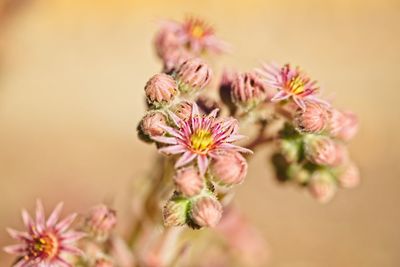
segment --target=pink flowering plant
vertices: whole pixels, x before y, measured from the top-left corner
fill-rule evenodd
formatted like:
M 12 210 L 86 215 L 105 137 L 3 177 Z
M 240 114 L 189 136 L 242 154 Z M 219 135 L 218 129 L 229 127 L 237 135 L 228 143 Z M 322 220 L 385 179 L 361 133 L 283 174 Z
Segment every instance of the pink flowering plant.
M 270 159 L 278 180 L 296 185 L 302 190 L 306 189 L 317 201 L 324 203 L 331 200 L 339 188 L 353 188 L 360 183 L 359 170 L 349 156 L 347 144 L 356 134 L 358 127 L 357 117 L 352 112 L 338 110 L 327 101 L 321 98 L 319 84 L 301 69 L 290 65 L 265 64 L 248 72 L 223 71 L 219 78 L 206 60 L 206 55 L 218 55 L 228 50 L 228 45 L 217 37 L 212 26 L 200 19 L 191 17 L 182 22 L 164 21 L 154 40 L 156 53 L 162 64 L 162 71 L 151 76 L 144 88 L 147 105 L 147 110 L 137 127 L 138 135 L 141 140 L 154 145 L 158 152 L 153 171 L 149 178 L 134 180 L 136 190 L 132 200 L 129 228 L 120 235 L 114 231 L 117 221 L 117 213 L 107 205 L 101 204 L 92 208 L 86 215 L 71 215 L 59 221 L 62 204 L 58 205 L 46 221 L 42 203 L 38 201 L 35 221 L 24 210 L 23 217 L 27 232 L 8 231 L 18 244 L 6 247 L 4 251 L 17 255 L 13 266 L 32 266 L 47 267 L 70 266 L 94 267 L 107 266 L 133 267 L 202 266 L 264 266 L 268 255 L 266 244 L 258 232 L 232 202 L 235 187 L 244 182 L 252 155 L 265 145 L 272 145 L 275 149 Z M 194 229 L 206 229 L 199 233 Z

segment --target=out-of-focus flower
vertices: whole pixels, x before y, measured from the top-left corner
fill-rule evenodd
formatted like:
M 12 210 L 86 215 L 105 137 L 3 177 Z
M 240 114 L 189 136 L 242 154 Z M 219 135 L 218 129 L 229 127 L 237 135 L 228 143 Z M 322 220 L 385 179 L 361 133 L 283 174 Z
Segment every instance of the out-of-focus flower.
M 188 17 L 183 23 L 174 21 L 164 21 L 161 26 L 161 30 L 157 35 L 155 44 L 156 44 L 157 51 L 163 51 L 166 47 L 177 46 L 183 47 L 195 55 L 199 55 L 203 53 L 211 52 L 218 53 L 225 52 L 228 47 L 226 43 L 216 37 L 214 29 L 204 21 L 198 18 Z
M 111 232 L 115 227 L 117 222 L 116 211 L 111 209 L 105 205 L 101 204 L 93 208 L 90 213 L 86 220 L 86 224 L 90 231 L 99 241 L 103 241 L 107 239 Z
M 164 207 L 163 212 L 164 225 L 167 226 L 181 226 L 185 224 L 186 224 L 189 205 L 189 200 L 183 197 L 177 196 L 175 195 L 170 199 Z
M 316 164 L 323 165 L 333 165 L 337 157 L 336 152 L 336 147 L 334 141 L 328 137 L 324 136 L 312 135 L 308 135 L 305 139 L 305 154 L 308 160 Z
M 245 158 L 239 153 L 235 151 L 230 151 L 228 152 L 220 153 L 214 158 L 210 168 L 212 175 L 213 179 L 219 183 L 223 185 L 232 185 L 239 184 L 243 182 L 247 173 L 247 162 Z
M 335 194 L 337 190 L 337 186 L 332 176 L 329 172 L 322 170 L 318 170 L 313 173 L 310 180 L 308 187 L 309 191 L 313 197 L 317 200 L 322 203 L 326 203 L 330 201 L 333 197 Z
M 36 215 L 35 222 L 30 216 L 26 210 L 22 211 L 22 217 L 25 225 L 29 230 L 26 232 L 20 232 L 12 229 L 8 229 L 9 234 L 15 239 L 21 242 L 20 244 L 5 247 L 4 249 L 7 253 L 16 254 L 21 257 L 14 266 L 22 267 L 25 266 L 44 266 L 48 267 L 73 266 L 65 260 L 64 256 L 71 255 L 80 255 L 82 252 L 73 245 L 74 242 L 82 238 L 85 234 L 81 232 L 74 231 L 69 229 L 77 214 L 72 214 L 63 220 L 58 222 L 63 203 L 58 204 L 46 221 L 43 206 L 41 202 L 37 200 Z
M 200 193 L 204 187 L 205 182 L 203 178 L 198 171 L 194 166 L 190 166 L 178 170 L 176 174 L 173 179 L 178 191 L 185 195 L 186 196 L 191 197 L 196 195 Z
M 232 114 L 236 107 L 232 100 L 232 85 L 234 80 L 237 75 L 236 73 L 237 72 L 224 70 L 222 74 L 221 80 L 219 86 L 219 92 L 220 98 L 225 105 L 226 105 L 230 110 Z
M 299 157 L 301 143 L 296 139 L 292 138 L 286 138 L 284 139 L 280 139 L 278 144 L 279 148 L 279 150 L 281 153 L 289 163 L 292 163 L 297 161 Z
M 147 137 L 152 137 L 159 136 L 163 135 L 166 131 L 161 127 L 166 125 L 166 118 L 164 114 L 160 112 L 154 111 L 156 112 L 150 112 L 147 114 L 145 116 L 142 120 L 139 126 L 139 131 Z
M 300 164 L 293 163 L 289 165 L 287 171 L 287 176 L 291 179 L 292 179 L 299 184 L 304 185 L 308 183 L 310 179 L 310 175 L 309 171 L 301 166 Z
M 312 102 L 306 102 L 306 110 L 299 108 L 296 112 L 294 118 L 294 123 L 295 127 L 299 132 L 304 133 L 320 133 L 324 131 L 328 126 L 330 121 L 331 113 L 329 108 L 325 105 L 321 105 L 320 103 Z
M 201 227 L 213 227 L 217 225 L 221 218 L 222 214 L 222 205 L 213 197 L 204 196 L 196 200 L 193 204 L 192 209 L 190 213 L 191 218 L 195 224 Z
M 172 73 L 177 70 L 180 65 L 186 61 L 194 57 L 192 54 L 185 49 L 181 48 L 175 49 L 171 48 L 171 49 L 165 51 L 165 52 L 162 58 L 164 66 L 164 72 L 168 73 Z
M 231 96 L 234 103 L 245 108 L 247 110 L 253 108 L 261 102 L 265 100 L 267 96 L 266 91 L 264 85 L 260 79 L 255 73 L 249 72 L 244 72 L 246 73 L 237 74 L 235 78 L 232 83 L 232 87 Z
M 220 106 L 217 101 L 209 97 L 204 95 L 200 95 L 197 99 L 196 102 L 200 109 L 203 113 L 208 114 L 214 110 L 217 109 L 219 109 Z
M 337 110 L 333 110 L 332 117 L 330 121 L 330 133 L 334 136 L 345 141 L 348 141 L 354 137 L 358 130 L 358 121 L 357 116 L 353 113 L 348 111 L 346 112 L 342 112 Z
M 188 101 L 181 101 L 172 108 L 172 110 L 176 116 L 177 115 L 181 120 L 188 120 L 191 116 L 192 111 L 192 107 L 193 103 Z
M 272 102 L 276 102 L 292 98 L 293 100 L 301 109 L 306 110 L 306 102 L 312 101 L 327 104 L 327 103 L 315 97 L 320 88 L 316 85 L 317 82 L 312 80 L 298 67 L 294 68 L 287 63 L 283 67 L 279 67 L 273 64 L 264 64 L 262 68 L 257 70 L 258 72 L 265 81 L 267 86 L 273 89 L 277 89 L 278 93 L 271 99 Z
M 159 73 L 150 78 L 145 87 L 145 91 L 148 103 L 158 105 L 165 103 L 170 103 L 173 99 L 178 93 L 177 85 L 175 80 L 169 75 L 163 73 Z
M 349 163 L 339 175 L 338 178 L 339 185 L 344 188 L 353 188 L 359 185 L 360 183 L 360 173 L 358 167 L 353 163 Z
M 93 267 L 113 267 L 115 266 L 111 259 L 105 258 L 99 258 L 101 259 L 96 259 L 96 260 Z
M 165 126 L 163 127 L 172 137 L 161 136 L 152 138 L 157 142 L 168 144 L 169 146 L 159 149 L 160 152 L 168 154 L 183 154 L 176 162 L 175 167 L 179 168 L 197 159 L 197 164 L 201 175 L 204 175 L 208 167 L 210 159 L 217 156 L 218 152 L 232 150 L 247 153 L 252 153 L 248 149 L 232 144 L 232 142 L 242 139 L 244 136 L 238 134 L 237 129 L 236 120 L 227 119 L 223 120 L 215 118 L 218 110 L 215 110 L 206 116 L 200 114 L 197 105 L 193 103 L 191 118 L 185 121 L 172 114 L 171 114 L 178 129 Z
M 198 89 L 201 89 L 208 85 L 211 80 L 212 74 L 211 68 L 200 58 L 193 58 L 188 60 L 187 60 L 180 65 L 176 73 L 176 77 L 178 81 L 178 85 L 179 89 L 183 92 L 187 92 Z
M 349 158 L 349 155 L 347 147 L 342 143 L 336 142 L 335 143 L 335 159 L 332 163 L 333 166 L 337 166 L 342 165 L 348 162 Z

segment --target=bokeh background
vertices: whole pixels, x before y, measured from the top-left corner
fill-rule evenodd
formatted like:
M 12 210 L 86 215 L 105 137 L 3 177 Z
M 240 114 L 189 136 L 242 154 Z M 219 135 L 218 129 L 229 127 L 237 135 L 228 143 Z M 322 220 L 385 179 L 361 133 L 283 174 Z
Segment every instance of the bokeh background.
M 338 106 L 350 108 L 358 114 L 361 122 L 360 132 L 350 146 L 353 157 L 362 170 L 363 183 L 358 189 L 341 191 L 331 204 L 321 206 L 303 192 L 289 186 L 281 186 L 273 179 L 267 151 L 261 152 L 254 160 L 246 183 L 238 188 L 236 202 L 262 231 L 269 244 L 271 257 L 269 267 L 400 267 L 400 110 L 400 1 L 388 0 L 262 0 L 231 1 L 204 0 L 200 1 L 76 0 L 0 0 L 0 229 L 10 226 L 21 227 L 20 211 L 24 206 L 32 211 L 36 197 L 43 199 L 49 210 L 59 200 L 66 201 L 66 212 L 74 210 L 84 212 L 93 204 L 108 200 L 121 207 L 128 194 L 132 179 L 144 177 L 151 167 L 155 149 L 140 142 L 136 137 L 135 127 L 144 112 L 143 87 L 149 77 L 160 70 L 160 64 L 155 58 L 151 44 L 158 18 L 182 19 L 187 14 L 199 15 L 215 24 L 219 36 L 233 44 L 233 54 L 222 57 L 219 66 L 228 65 L 242 70 L 251 69 L 262 61 L 290 62 L 301 65 L 324 86 L 326 95 Z M 0 247 L 11 242 L 5 231 L 0 230 Z M 9 266 L 11 258 L 0 252 L 0 266 Z

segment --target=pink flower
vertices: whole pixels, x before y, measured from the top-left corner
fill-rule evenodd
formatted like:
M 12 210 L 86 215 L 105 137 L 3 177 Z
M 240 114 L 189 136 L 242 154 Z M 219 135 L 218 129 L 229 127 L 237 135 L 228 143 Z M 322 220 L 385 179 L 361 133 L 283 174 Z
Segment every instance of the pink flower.
M 271 100 L 272 102 L 276 102 L 284 100 L 291 98 L 301 109 L 305 110 L 306 106 L 305 102 L 310 101 L 319 102 L 328 105 L 325 101 L 320 100 L 314 95 L 319 91 L 319 87 L 316 84 L 317 82 L 310 79 L 299 67 L 293 68 L 289 64 L 285 64 L 283 67 L 279 67 L 273 64 L 264 64 L 262 68 L 257 70 L 259 74 L 263 77 L 268 87 L 279 90 Z
M 245 153 L 252 153 L 248 149 L 232 144 L 232 142 L 242 139 L 244 136 L 237 134 L 238 129 L 236 120 L 232 119 L 216 119 L 217 110 L 213 110 L 208 116 L 200 115 L 197 104 L 193 103 L 191 118 L 185 121 L 170 112 L 171 117 L 175 122 L 177 129 L 170 127 L 164 127 L 165 131 L 172 137 L 161 136 L 163 137 L 152 137 L 157 142 L 164 143 L 169 145 L 158 150 L 167 154 L 183 154 L 176 162 L 175 167 L 179 168 L 197 159 L 197 164 L 201 175 L 204 175 L 209 165 L 210 159 L 217 156 L 218 152 L 229 151 L 233 150 Z
M 100 204 L 100 205 L 93 207 L 89 215 L 86 220 L 86 224 L 95 237 L 100 241 L 106 240 L 111 232 L 115 227 L 117 223 L 116 211 L 111 209 L 104 204 Z
M 156 38 L 155 42 L 158 53 L 166 49 L 166 47 L 175 47 L 179 46 L 185 48 L 195 55 L 199 55 L 204 52 L 208 52 L 221 53 L 227 50 L 227 44 L 216 37 L 214 29 L 204 21 L 198 18 L 188 17 L 183 23 L 169 20 L 163 22 L 162 27 Z
M 44 209 L 41 202 L 37 200 L 36 215 L 35 222 L 30 216 L 26 210 L 22 211 L 22 217 L 25 225 L 29 230 L 26 232 L 20 232 L 12 229 L 8 229 L 9 235 L 22 243 L 3 248 L 8 253 L 20 255 L 19 261 L 13 266 L 24 267 L 38 266 L 55 267 L 70 267 L 74 266 L 63 259 L 63 254 L 70 254 L 77 255 L 82 254 L 80 250 L 73 246 L 73 242 L 77 241 L 85 235 L 85 233 L 68 230 L 75 218 L 77 214 L 72 214 L 63 220 L 58 222 L 59 217 L 63 204 L 58 204 L 47 220 L 45 220 Z

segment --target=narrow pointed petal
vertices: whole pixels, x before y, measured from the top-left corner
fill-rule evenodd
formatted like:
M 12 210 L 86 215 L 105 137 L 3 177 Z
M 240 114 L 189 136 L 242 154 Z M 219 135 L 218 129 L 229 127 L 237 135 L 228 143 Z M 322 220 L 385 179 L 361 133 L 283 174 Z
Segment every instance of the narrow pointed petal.
M 44 208 L 42 202 L 39 200 L 37 200 L 36 207 L 36 225 L 38 229 L 39 232 L 43 231 L 43 230 L 45 227 L 45 219 Z
M 62 247 L 62 250 L 70 253 L 74 255 L 84 255 L 83 251 L 73 246 L 66 245 Z
M 172 137 L 156 136 L 151 138 L 153 139 L 152 140 L 156 141 L 157 142 L 168 144 L 172 144 L 173 145 L 177 144 L 177 142 L 176 138 Z
M 167 112 L 169 116 L 176 126 L 180 127 L 181 123 L 182 123 L 182 119 L 180 118 L 174 113 L 169 110 Z
M 22 258 L 22 259 L 18 261 L 18 262 L 13 265 L 13 267 L 28 267 L 30 264 L 26 259 Z
M 288 94 L 284 91 L 282 90 L 280 91 L 272 97 L 271 102 L 276 102 L 284 100 L 289 98 L 290 96 L 290 94 Z
M 46 223 L 47 228 L 48 227 L 51 227 L 55 225 L 59 218 L 61 211 L 63 207 L 63 203 L 62 202 L 58 204 L 49 217 Z
M 210 118 L 215 118 L 217 115 L 219 111 L 219 109 L 217 108 L 213 110 L 212 110 L 208 116 Z
M 31 236 L 28 233 L 24 232 L 20 232 L 10 228 L 7 228 L 7 231 L 12 238 L 15 239 L 22 241 L 29 240 L 31 240 Z
M 55 265 L 53 266 L 66 267 L 73 267 L 73 265 L 67 262 L 63 259 L 59 257 L 55 260 Z
M 29 214 L 26 210 L 22 210 L 22 217 L 24 224 L 29 230 L 31 232 L 33 231 L 33 227 L 34 223 L 33 220 Z
M 23 254 L 26 250 L 26 245 L 24 244 L 19 244 L 15 245 L 12 245 L 4 247 L 3 249 L 6 253 L 13 254 Z
M 169 134 L 175 137 L 180 138 L 181 138 L 181 136 L 179 132 L 175 129 L 171 127 L 163 125 L 160 124 L 159 127 L 166 131 Z
M 177 161 L 175 165 L 176 169 L 177 168 L 181 167 L 187 164 L 193 160 L 197 155 L 189 151 L 186 151 Z
M 72 224 L 75 219 L 77 215 L 75 212 L 74 214 L 72 214 L 67 217 L 56 225 L 55 228 L 59 233 L 63 232 Z
M 306 105 L 304 101 L 300 98 L 296 97 L 293 97 L 294 102 L 304 111 L 306 110 Z
M 245 138 L 247 138 L 247 136 L 236 134 L 238 135 L 232 135 L 225 140 L 225 142 L 228 142 L 229 143 L 244 139 Z
M 66 243 L 74 242 L 86 236 L 87 234 L 83 232 L 71 231 L 68 232 L 62 235 L 63 242 L 68 242 Z
M 201 175 L 204 175 L 206 172 L 209 164 L 209 160 L 207 156 L 205 155 L 199 155 L 197 161 L 199 170 Z
M 197 104 L 198 103 L 193 102 L 192 109 L 192 117 L 195 117 L 200 116 L 199 108 Z
M 177 154 L 182 153 L 186 151 L 185 147 L 181 145 L 171 145 L 173 146 L 169 146 L 158 149 L 159 152 L 167 154 Z
M 219 148 L 225 149 L 229 149 L 244 153 L 246 153 L 253 154 L 253 151 L 249 150 L 250 149 L 244 148 L 233 144 L 225 143 L 223 144 L 221 144 Z

